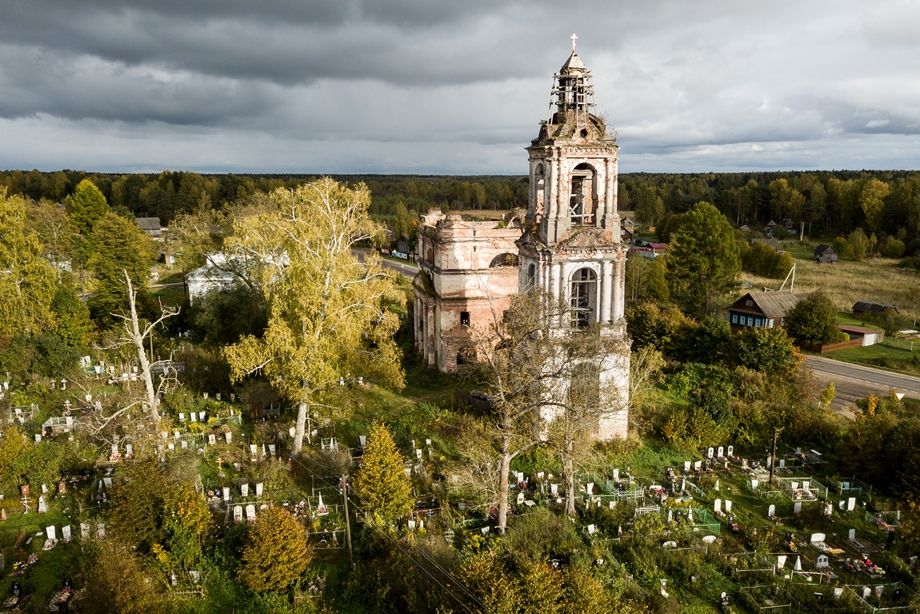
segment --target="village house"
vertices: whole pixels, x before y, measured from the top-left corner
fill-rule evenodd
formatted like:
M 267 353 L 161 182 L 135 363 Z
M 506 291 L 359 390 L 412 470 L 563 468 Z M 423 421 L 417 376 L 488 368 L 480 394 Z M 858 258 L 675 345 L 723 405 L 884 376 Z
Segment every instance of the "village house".
M 817 263 L 835 263 L 838 259 L 838 253 L 832 246 L 825 244 L 819 244 L 814 250 L 813 255 Z
M 802 298 L 790 292 L 767 292 L 750 292 L 738 299 L 728 307 L 728 320 L 733 330 L 755 327 L 766 328 L 782 327 L 787 314 Z

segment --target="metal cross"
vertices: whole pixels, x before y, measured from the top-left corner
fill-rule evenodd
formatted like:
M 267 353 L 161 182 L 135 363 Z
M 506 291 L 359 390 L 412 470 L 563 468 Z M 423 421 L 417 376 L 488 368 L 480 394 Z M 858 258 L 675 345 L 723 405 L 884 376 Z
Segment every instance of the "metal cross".
M 573 52 L 575 51 L 576 47 L 576 42 L 578 38 L 577 34 L 573 33 L 570 38 L 572 42 L 572 48 Z

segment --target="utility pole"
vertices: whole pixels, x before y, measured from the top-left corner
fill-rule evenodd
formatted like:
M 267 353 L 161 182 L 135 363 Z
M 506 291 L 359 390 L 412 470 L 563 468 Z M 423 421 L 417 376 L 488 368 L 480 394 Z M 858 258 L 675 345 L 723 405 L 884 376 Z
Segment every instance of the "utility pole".
M 341 486 L 343 497 L 346 528 L 346 539 L 348 551 L 350 568 L 353 569 L 354 565 L 352 544 L 350 522 L 350 518 L 348 502 L 349 501 L 348 492 L 348 475 L 344 474 L 341 479 Z
M 773 482 L 775 464 L 776 462 L 776 449 L 778 437 L 779 432 L 777 428 L 774 428 L 773 435 L 772 448 L 770 462 L 770 469 L 769 482 L 772 486 Z

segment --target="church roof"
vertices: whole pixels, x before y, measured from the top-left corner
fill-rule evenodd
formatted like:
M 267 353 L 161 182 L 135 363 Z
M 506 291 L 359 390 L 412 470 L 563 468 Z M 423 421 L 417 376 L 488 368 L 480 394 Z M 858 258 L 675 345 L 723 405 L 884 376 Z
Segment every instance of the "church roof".
M 576 51 L 573 50 L 570 55 L 561 68 L 559 72 L 587 71 L 586 66 L 578 55 Z

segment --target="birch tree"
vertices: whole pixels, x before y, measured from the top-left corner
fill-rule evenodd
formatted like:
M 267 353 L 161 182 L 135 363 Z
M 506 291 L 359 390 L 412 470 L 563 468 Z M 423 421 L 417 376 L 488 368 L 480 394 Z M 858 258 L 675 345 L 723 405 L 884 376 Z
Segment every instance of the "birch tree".
M 224 240 L 227 247 L 260 263 L 253 276 L 269 304 L 269 323 L 262 337 L 250 335 L 224 350 L 235 382 L 251 374 L 262 373 L 276 389 L 298 405 L 293 452 L 300 453 L 311 407 L 334 389 L 340 378 L 353 373 L 386 385 L 403 386 L 399 349 L 392 338 L 399 325 L 399 318 L 388 306 L 403 300 L 393 277 L 382 270 L 378 258 L 372 255 L 360 262 L 351 249 L 382 231 L 369 217 L 370 193 L 363 183 L 351 188 L 325 177 L 294 190 L 279 189 L 266 196 L 263 211 L 234 221 L 233 236 Z

